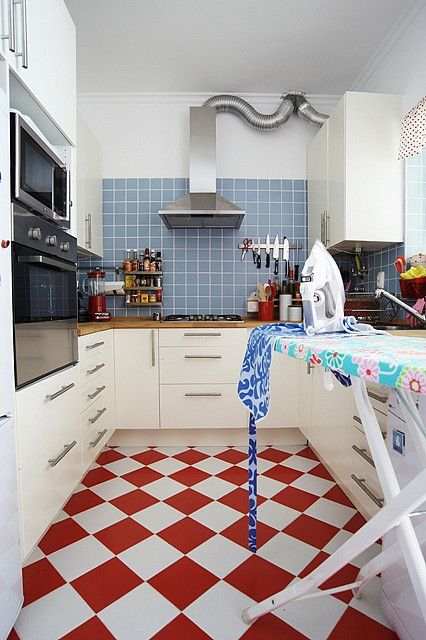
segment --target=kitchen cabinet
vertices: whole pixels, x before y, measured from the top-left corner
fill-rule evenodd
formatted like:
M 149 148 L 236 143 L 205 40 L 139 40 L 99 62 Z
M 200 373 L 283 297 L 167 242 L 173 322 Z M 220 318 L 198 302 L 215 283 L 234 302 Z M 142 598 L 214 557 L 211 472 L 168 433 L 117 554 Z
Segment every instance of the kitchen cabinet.
M 114 332 L 115 375 L 116 403 L 116 428 L 121 429 L 156 429 L 160 428 L 159 409 L 159 382 L 158 329 L 121 329 Z
M 100 257 L 103 257 L 103 233 L 102 210 L 102 154 L 101 147 L 80 113 L 78 111 L 77 120 L 77 147 L 76 151 L 77 163 L 77 192 L 76 205 L 74 209 L 77 213 L 77 241 L 79 247 Z
M 63 0 L 1 0 L 3 11 L 3 33 L 7 33 L 10 37 L 2 43 L 5 56 L 13 73 L 17 76 L 65 135 L 71 143 L 75 143 L 76 135 L 76 41 L 75 26 Z M 10 51 L 11 43 L 10 30 L 5 31 L 5 21 L 8 26 L 7 13 L 11 4 L 13 8 L 15 44 L 15 52 Z
M 346 92 L 327 122 L 326 129 L 322 127 L 308 149 L 307 160 L 308 195 L 308 228 L 309 244 L 318 237 L 331 249 L 353 251 L 357 246 L 367 250 L 376 250 L 403 241 L 403 165 L 398 159 L 398 153 L 402 112 L 402 97 L 397 95 L 354 92 Z
M 281 353 L 273 352 L 271 369 L 270 374 L 270 385 L 271 401 L 268 416 L 258 424 L 258 429 L 267 428 L 290 428 L 299 426 L 299 375 L 298 375 L 300 363 L 298 360 L 284 356 Z

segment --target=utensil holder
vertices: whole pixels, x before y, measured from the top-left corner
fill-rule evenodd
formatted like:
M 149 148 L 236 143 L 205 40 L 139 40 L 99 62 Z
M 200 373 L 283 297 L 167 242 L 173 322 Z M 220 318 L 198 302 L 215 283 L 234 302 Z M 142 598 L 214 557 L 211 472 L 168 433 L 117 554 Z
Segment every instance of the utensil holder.
M 274 300 L 268 301 L 258 301 L 258 319 L 264 321 L 274 321 Z

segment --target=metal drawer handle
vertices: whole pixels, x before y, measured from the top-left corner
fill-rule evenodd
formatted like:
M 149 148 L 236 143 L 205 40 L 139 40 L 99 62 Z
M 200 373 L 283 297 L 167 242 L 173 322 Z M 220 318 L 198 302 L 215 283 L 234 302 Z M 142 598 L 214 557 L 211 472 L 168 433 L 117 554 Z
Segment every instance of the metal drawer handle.
M 358 445 L 353 444 L 351 448 L 371 465 L 371 466 L 375 468 L 375 464 L 373 459 L 367 454 L 366 449 L 362 449 L 357 446 Z
M 93 441 L 89 442 L 89 443 L 91 447 L 95 447 L 100 441 L 107 432 L 107 428 L 106 427 L 103 431 L 99 431 L 98 433 L 98 437 Z
M 46 395 L 46 400 L 50 401 L 55 399 L 68 391 L 74 387 L 75 385 L 74 383 L 70 383 L 69 385 L 64 386 L 58 391 L 52 394 Z
M 220 355 L 185 355 L 184 358 L 187 359 L 220 359 L 223 357 Z
M 86 345 L 86 349 L 89 350 L 99 347 L 105 344 L 104 341 L 99 341 L 101 342 L 97 342 L 90 345 Z
M 100 409 L 94 417 L 89 419 L 89 423 L 93 424 L 106 412 L 107 408 L 105 407 L 101 409 Z
M 223 395 L 220 393 L 185 393 L 185 397 L 220 397 Z
M 353 418 L 353 420 L 362 426 L 363 426 L 362 423 L 361 419 L 358 416 L 354 415 Z
M 222 335 L 221 332 L 206 332 L 200 333 L 202 332 L 198 333 L 184 333 L 185 338 L 186 337 L 219 337 Z
M 102 386 L 97 388 L 95 392 L 92 394 L 88 394 L 88 396 L 86 396 L 90 399 L 93 399 L 103 391 L 106 387 L 106 385 L 102 385 Z
M 102 363 L 96 366 L 92 369 L 87 370 L 88 375 L 89 374 L 92 374 L 98 371 L 105 366 L 105 363 Z
M 156 356 L 155 337 L 155 330 L 151 330 L 151 366 L 154 367 L 156 366 Z
M 370 390 L 367 390 L 367 395 L 371 398 L 375 400 L 384 404 L 385 404 L 388 402 L 388 398 L 379 395 Z
M 384 501 L 383 499 L 377 497 L 368 487 L 365 483 L 365 479 L 361 478 L 359 478 L 354 474 L 352 474 L 351 477 L 355 482 L 368 496 L 375 504 L 381 508 L 383 507 Z
M 49 465 L 52 467 L 56 466 L 71 450 L 77 443 L 76 439 L 69 444 L 68 445 L 64 445 L 64 449 L 56 458 L 48 460 Z

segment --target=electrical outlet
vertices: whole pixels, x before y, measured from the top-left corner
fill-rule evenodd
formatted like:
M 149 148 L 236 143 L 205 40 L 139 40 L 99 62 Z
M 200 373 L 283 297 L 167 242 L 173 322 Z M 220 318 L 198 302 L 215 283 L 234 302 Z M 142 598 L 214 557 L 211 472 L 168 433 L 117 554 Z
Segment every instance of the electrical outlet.
M 376 280 L 377 287 L 383 289 L 385 284 L 385 272 L 383 271 L 379 271 L 381 272 L 378 272 Z

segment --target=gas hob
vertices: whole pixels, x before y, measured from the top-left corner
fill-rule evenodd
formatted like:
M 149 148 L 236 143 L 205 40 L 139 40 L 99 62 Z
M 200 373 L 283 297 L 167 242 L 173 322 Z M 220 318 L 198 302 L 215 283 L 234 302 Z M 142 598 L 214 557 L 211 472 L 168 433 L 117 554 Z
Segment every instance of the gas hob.
M 237 314 L 204 314 L 206 315 L 198 314 L 178 314 L 174 315 L 169 315 L 164 317 L 162 321 L 169 322 L 237 322 L 243 322 L 243 318 Z

